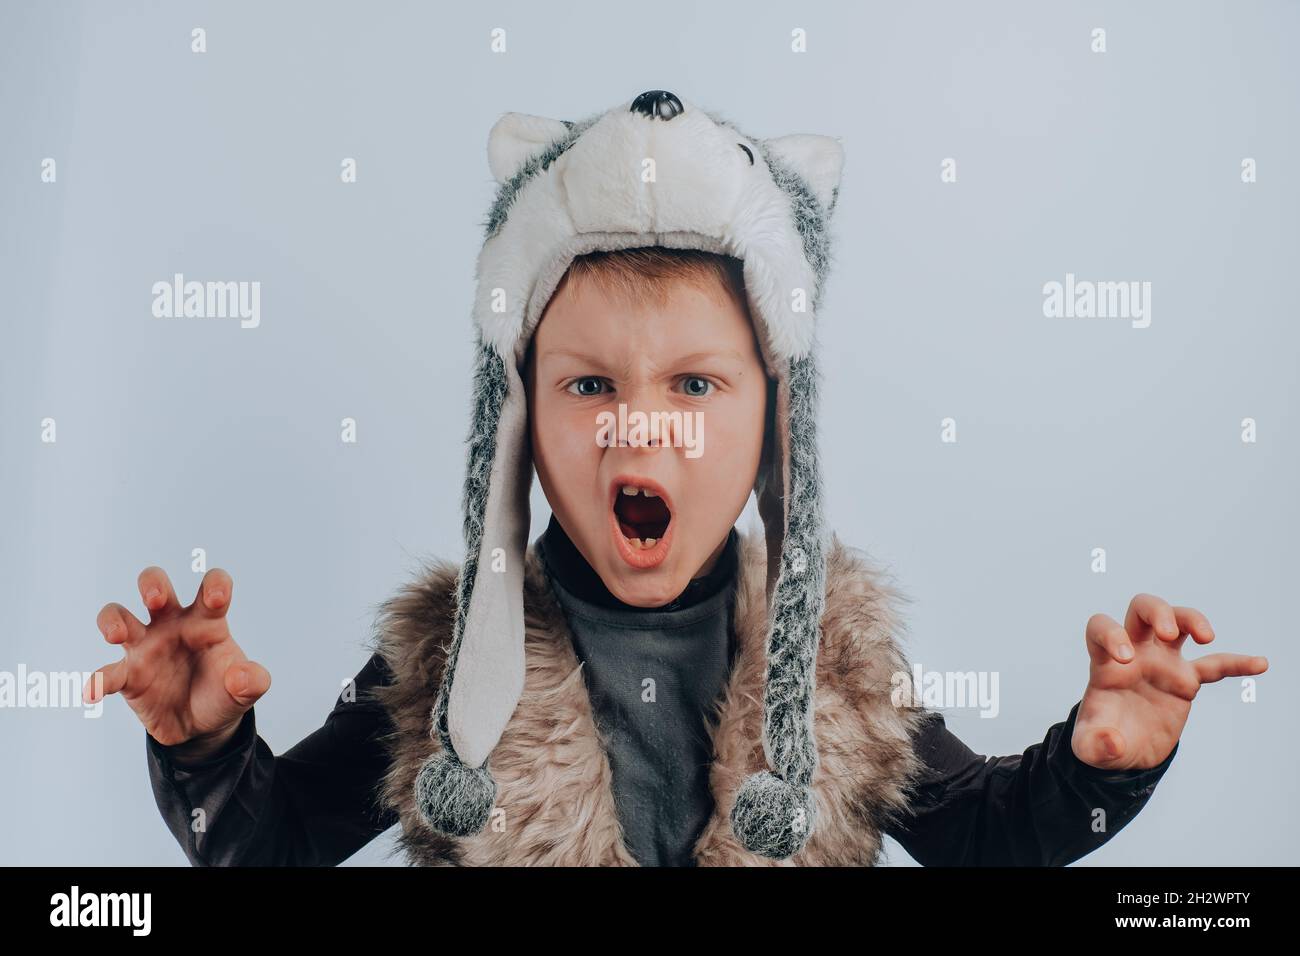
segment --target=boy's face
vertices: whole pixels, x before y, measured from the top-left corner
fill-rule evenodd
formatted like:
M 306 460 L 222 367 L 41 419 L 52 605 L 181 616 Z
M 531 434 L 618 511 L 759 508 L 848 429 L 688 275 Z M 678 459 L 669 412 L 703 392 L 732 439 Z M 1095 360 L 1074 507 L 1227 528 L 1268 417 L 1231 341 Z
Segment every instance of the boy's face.
M 763 446 L 768 382 L 749 316 L 720 286 L 706 290 L 684 280 L 673 285 L 667 305 L 630 307 L 606 295 L 596 283 L 567 281 L 549 303 L 534 336 L 526 377 L 533 459 L 545 495 L 561 526 L 615 597 L 633 606 L 656 607 L 673 601 L 694 578 L 711 571 L 754 486 Z M 630 433 L 638 414 L 679 413 L 660 433 L 657 445 L 619 444 L 620 403 Z M 627 496 L 624 487 L 650 487 L 659 497 Z

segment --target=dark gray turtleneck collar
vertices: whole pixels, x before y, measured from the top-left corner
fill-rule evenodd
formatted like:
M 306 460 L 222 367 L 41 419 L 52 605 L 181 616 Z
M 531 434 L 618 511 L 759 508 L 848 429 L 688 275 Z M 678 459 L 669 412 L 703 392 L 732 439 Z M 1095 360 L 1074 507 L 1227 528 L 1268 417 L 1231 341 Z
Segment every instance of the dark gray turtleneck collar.
M 736 648 L 732 612 L 738 565 L 738 533 L 733 529 L 713 571 L 691 581 L 679 597 L 665 606 L 645 608 L 625 604 L 611 594 L 553 516 L 545 533 L 538 539 L 539 551 L 557 600 L 563 608 L 611 769 L 611 786 L 627 850 L 643 866 L 693 866 L 693 847 L 715 808 L 708 777 L 713 756 L 711 734 L 717 702 L 727 686 Z

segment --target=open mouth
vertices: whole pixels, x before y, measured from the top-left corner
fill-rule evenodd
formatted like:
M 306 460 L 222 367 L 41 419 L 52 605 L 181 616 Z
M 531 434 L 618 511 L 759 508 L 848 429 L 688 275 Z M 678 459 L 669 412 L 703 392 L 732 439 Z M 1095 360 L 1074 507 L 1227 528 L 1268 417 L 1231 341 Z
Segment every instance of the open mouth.
M 614 511 L 621 531 L 634 547 L 653 547 L 658 539 L 663 538 L 671 520 L 671 513 L 663 499 L 649 489 L 626 484 L 621 488 L 614 505 Z
M 672 505 L 663 487 L 650 480 L 628 475 L 620 475 L 611 484 L 611 521 L 613 533 L 619 552 L 626 562 L 638 568 L 648 568 L 657 565 L 666 557 L 673 530 Z

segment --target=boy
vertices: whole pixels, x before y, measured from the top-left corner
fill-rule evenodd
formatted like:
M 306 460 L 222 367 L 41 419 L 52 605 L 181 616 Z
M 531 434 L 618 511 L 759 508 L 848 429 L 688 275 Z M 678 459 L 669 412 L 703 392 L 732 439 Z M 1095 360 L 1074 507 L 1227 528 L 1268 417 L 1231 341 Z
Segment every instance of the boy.
M 1025 755 L 982 760 L 893 685 L 909 669 L 898 647 L 891 592 L 855 553 L 822 534 L 814 423 L 816 380 L 811 325 L 827 265 L 827 226 L 843 159 L 837 141 L 808 135 L 758 141 L 665 91 L 574 124 L 508 113 L 491 131 L 488 160 L 501 186 L 479 262 L 479 357 L 465 494 L 467 559 L 462 569 L 438 563 L 386 604 L 373 657 L 321 729 L 278 758 L 255 733 L 252 704 L 269 689 L 269 674 L 245 658 L 224 624 L 233 585 L 225 571 L 209 571 L 192 606 L 182 609 L 160 568 L 140 575 L 150 627 L 114 603 L 99 614 L 105 639 L 126 645 L 127 659 L 103 668 L 105 694 L 121 691 L 146 726 L 152 782 L 163 815 L 194 864 L 335 864 L 396 822 L 411 862 L 498 865 L 874 864 L 888 832 L 924 864 L 1066 864 L 1100 845 L 1139 811 L 1170 762 L 1199 684 L 1265 670 L 1264 659 L 1220 654 L 1189 663 L 1179 653 L 1184 638 L 1214 639 L 1205 616 L 1144 594 L 1134 598 L 1124 625 L 1096 614 L 1086 628 L 1091 674 L 1082 700 Z M 543 537 L 526 548 L 528 486 L 534 466 L 554 514 Z M 766 526 L 762 541 L 733 528 L 753 490 Z M 656 425 L 629 442 L 609 426 L 635 419 Z

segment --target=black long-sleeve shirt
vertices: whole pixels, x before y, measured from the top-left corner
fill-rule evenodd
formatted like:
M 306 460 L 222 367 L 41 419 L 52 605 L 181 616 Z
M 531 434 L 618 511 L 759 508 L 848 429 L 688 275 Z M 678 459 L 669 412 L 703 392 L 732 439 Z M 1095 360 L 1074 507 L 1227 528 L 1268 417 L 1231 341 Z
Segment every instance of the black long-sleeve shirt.
M 398 822 L 393 812 L 380 810 L 374 795 L 389 763 L 376 737 L 390 726 L 385 713 L 367 694 L 387 670 L 376 655 L 356 677 L 357 700 L 346 703 L 341 696 L 322 727 L 278 757 L 255 729 L 254 707 L 248 711 L 227 748 L 202 763 L 182 768 L 169 757 L 169 750 L 146 733 L 150 776 L 159 810 L 193 866 L 269 865 L 335 866 Z M 1157 767 L 1139 771 L 1106 772 L 1080 762 L 1069 746 L 1078 703 L 1063 722 L 1051 725 L 1044 739 L 1018 755 L 988 758 L 976 754 L 946 728 L 943 716 L 933 711 L 915 744 L 928 770 L 909 818 L 885 829 L 922 865 L 1065 865 L 1093 851 L 1132 819 L 1146 802 L 1178 748 Z M 1094 833 L 1095 810 L 1105 811 L 1106 829 Z M 204 828 L 192 827 L 195 807 L 204 808 Z
M 370 690 L 392 678 L 382 658 L 376 653 L 356 677 L 353 700 L 341 695 L 322 727 L 278 757 L 256 731 L 254 708 L 247 711 L 234 737 L 217 753 L 199 764 L 178 764 L 174 749 L 160 744 L 146 733 L 149 772 L 159 810 L 193 865 L 337 865 L 396 823 L 396 814 L 379 806 L 377 790 L 388 768 L 388 756 L 379 738 L 393 729 L 390 719 Z M 1177 752 L 1177 744 L 1161 765 L 1140 771 L 1103 771 L 1076 758 L 1070 743 L 1079 704 L 1074 704 L 1066 720 L 1051 726 L 1043 740 L 1018 755 L 986 758 L 975 753 L 947 729 L 942 714 L 930 711 L 914 743 L 926 771 L 908 815 L 884 827 L 918 862 L 924 865 L 1065 865 L 1098 848 L 1139 813 Z M 548 565 L 563 575 L 566 587 L 610 607 L 618 604 L 561 535 L 548 530 Z M 719 562 L 722 571 L 698 580 L 673 606 L 707 599 L 724 585 L 734 564 Z

